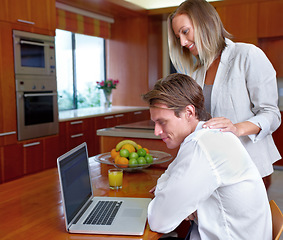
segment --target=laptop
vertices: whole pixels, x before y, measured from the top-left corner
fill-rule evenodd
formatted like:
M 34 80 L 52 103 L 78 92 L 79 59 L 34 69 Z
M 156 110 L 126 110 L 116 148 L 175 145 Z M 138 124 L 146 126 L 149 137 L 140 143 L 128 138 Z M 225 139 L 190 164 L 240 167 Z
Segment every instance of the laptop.
M 151 200 L 150 198 L 138 198 L 116 197 L 110 197 L 94 196 L 93 193 L 89 168 L 89 163 L 87 149 L 87 144 L 83 143 L 58 158 L 57 163 L 59 175 L 62 197 L 63 206 L 67 231 L 71 233 L 100 234 L 131 235 L 143 235 L 147 218 L 147 211 L 148 205 Z M 100 208 L 107 208 L 105 215 Z

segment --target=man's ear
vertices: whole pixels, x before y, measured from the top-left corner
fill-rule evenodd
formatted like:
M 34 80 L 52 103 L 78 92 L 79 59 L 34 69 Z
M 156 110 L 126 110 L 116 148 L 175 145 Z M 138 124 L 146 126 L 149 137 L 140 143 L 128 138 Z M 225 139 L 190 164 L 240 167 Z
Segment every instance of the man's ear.
M 186 117 L 189 119 L 193 117 L 194 119 L 195 117 L 195 107 L 192 105 L 187 105 L 185 109 L 186 113 Z

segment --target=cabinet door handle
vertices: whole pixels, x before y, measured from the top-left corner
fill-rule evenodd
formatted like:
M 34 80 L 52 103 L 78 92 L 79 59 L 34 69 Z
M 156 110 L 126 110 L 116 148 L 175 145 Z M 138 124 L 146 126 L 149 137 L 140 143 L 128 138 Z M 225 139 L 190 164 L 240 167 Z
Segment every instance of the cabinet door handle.
M 111 119 L 115 117 L 113 116 L 108 116 L 104 117 L 104 119 Z
M 83 135 L 83 133 L 81 133 L 79 134 L 71 135 L 71 139 L 72 138 L 82 137 Z
M 34 22 L 21 19 L 17 19 L 18 22 L 24 23 L 28 24 L 33 25 L 36 23 Z
M 32 142 L 34 143 L 24 144 L 23 147 L 28 147 L 35 146 L 40 144 L 40 142 Z
M 142 114 L 142 112 L 140 111 L 136 112 L 134 112 L 134 115 Z
M 10 135 L 16 134 L 16 131 L 10 131 L 12 132 L 8 132 L 0 133 L 0 137 Z
M 122 117 L 125 115 L 123 114 L 119 114 L 114 116 L 117 118 Z
M 80 124 L 82 124 L 84 122 L 82 120 L 78 121 L 70 122 L 71 125 Z

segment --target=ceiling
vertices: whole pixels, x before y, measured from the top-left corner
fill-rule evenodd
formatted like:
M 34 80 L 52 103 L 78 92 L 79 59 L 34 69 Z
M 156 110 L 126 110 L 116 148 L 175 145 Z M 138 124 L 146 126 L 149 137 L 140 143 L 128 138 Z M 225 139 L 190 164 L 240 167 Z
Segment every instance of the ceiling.
M 185 0 L 124 0 L 131 3 L 132 3 L 141 7 L 149 10 L 150 9 L 154 9 L 168 7 L 174 7 L 179 5 Z
M 180 5 L 184 0 L 56 0 L 56 3 L 61 3 L 75 8 L 94 13 L 98 14 L 115 19 L 116 18 L 131 17 L 140 16 L 140 14 L 144 14 L 159 15 L 171 13 L 172 9 L 170 8 L 174 8 Z M 218 1 L 218 0 L 212 0 L 214 1 Z M 213 1 L 211 0 L 207 0 L 208 1 Z
M 180 5 L 184 0 L 125 0 L 123 1 L 129 2 L 133 4 L 137 5 L 148 10 L 153 9 L 164 8 L 171 7 L 175 7 Z M 216 1 L 214 0 L 207 0 L 208 2 L 211 1 Z

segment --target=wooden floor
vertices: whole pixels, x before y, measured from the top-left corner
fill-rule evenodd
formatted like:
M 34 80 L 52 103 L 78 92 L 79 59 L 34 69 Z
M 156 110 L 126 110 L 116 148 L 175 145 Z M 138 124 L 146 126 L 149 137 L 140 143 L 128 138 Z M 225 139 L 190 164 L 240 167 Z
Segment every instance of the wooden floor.
M 274 200 L 277 204 L 278 206 L 281 210 L 283 213 L 283 167 L 277 168 L 275 166 L 275 170 L 276 169 L 272 175 L 272 183 L 269 189 L 268 190 L 268 194 L 269 200 Z M 283 240 L 283 235 L 281 235 L 280 240 Z

